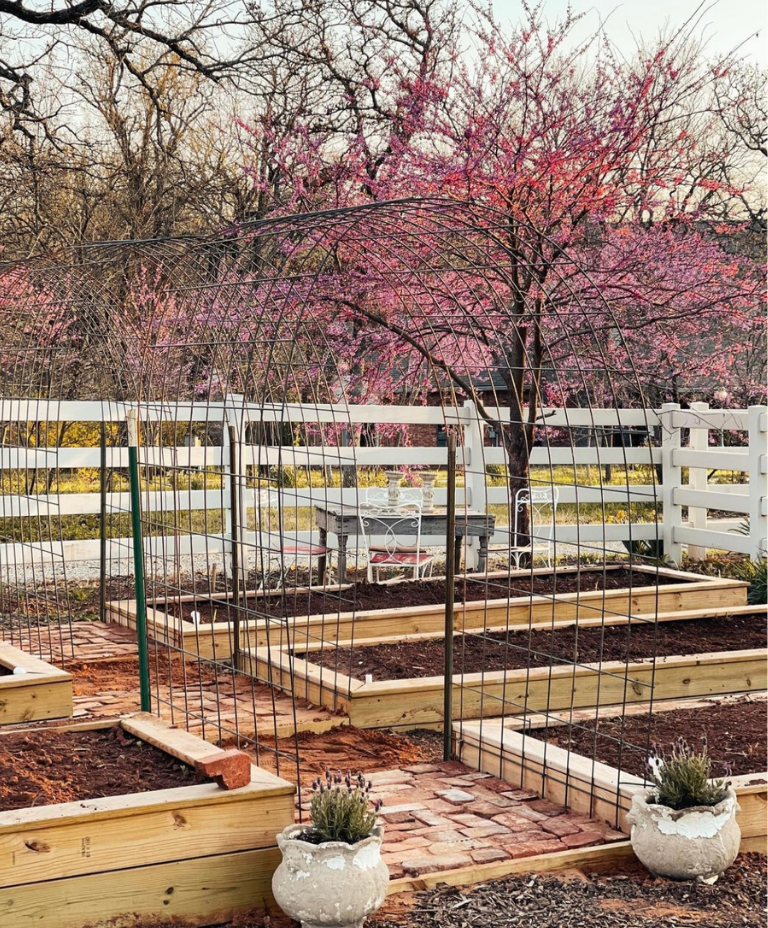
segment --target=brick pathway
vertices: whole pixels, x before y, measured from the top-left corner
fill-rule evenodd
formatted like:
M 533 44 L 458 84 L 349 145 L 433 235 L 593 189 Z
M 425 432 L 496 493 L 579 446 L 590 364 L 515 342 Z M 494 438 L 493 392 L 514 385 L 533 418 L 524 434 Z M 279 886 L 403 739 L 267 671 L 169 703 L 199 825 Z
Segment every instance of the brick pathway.
M 63 666 L 73 659 L 84 662 L 89 662 L 120 657 L 129 657 L 138 654 L 137 639 L 135 631 L 114 623 L 83 622 L 71 624 L 71 636 L 68 629 L 55 626 L 26 629 L 3 630 L 3 637 L 8 643 L 44 660 Z
M 625 836 L 606 825 L 560 807 L 527 790 L 516 789 L 505 782 L 456 762 L 414 765 L 407 768 L 370 774 L 374 797 L 385 801 L 382 817 L 386 825 L 383 852 L 392 879 L 463 868 L 624 840 Z M 191 716 L 189 729 L 212 741 L 217 741 L 221 732 L 272 734 L 277 723 L 279 738 L 291 734 L 294 729 L 319 731 L 347 721 L 322 709 L 298 705 L 295 712 L 289 696 L 224 675 L 211 683 L 203 682 L 187 688 L 163 686 L 152 689 L 162 702 L 160 716 L 182 725 L 185 713 Z M 96 623 L 76 623 L 73 627 L 75 660 L 90 663 L 137 655 L 136 633 L 120 625 Z M 140 709 L 138 691 L 109 690 L 95 695 L 74 696 L 76 720 L 120 715 Z M 45 630 L 44 634 L 28 636 L 20 643 L 18 630 L 14 635 L 14 645 L 58 664 L 63 654 L 70 658 L 69 637 L 61 644 Z M 308 812 L 310 797 L 305 792 L 302 808 Z
M 215 743 L 239 732 L 246 737 L 265 736 L 289 737 L 296 731 L 320 731 L 346 723 L 346 718 L 298 700 L 296 706 L 288 695 L 240 676 L 236 681 L 226 671 L 213 680 L 197 682 L 188 686 L 152 685 L 153 709 L 166 721 L 183 726 L 185 717 L 189 717 L 189 730 Z M 65 668 L 72 663 L 72 643 L 75 662 L 93 664 L 115 659 L 136 657 L 138 653 L 136 631 L 113 623 L 85 622 L 72 624 L 72 636 L 59 637 L 57 629 L 34 629 L 30 632 L 15 630 L 12 645 Z M 131 690 L 107 689 L 97 694 L 74 695 L 74 718 L 79 721 L 95 718 L 113 717 L 140 710 L 139 679 Z
M 626 840 L 626 836 L 581 814 L 570 812 L 528 790 L 515 789 L 503 781 L 456 762 L 415 765 L 399 770 L 370 774 L 373 798 L 384 798 L 382 814 L 385 825 L 383 856 L 389 867 L 391 878 L 414 877 L 424 874 Z

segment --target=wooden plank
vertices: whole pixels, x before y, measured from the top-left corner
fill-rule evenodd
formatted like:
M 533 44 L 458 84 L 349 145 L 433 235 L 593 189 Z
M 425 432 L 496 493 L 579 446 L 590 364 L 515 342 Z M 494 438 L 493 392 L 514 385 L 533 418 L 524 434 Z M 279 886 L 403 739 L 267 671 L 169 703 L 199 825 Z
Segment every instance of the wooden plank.
M 532 623 L 596 618 L 599 624 L 606 618 L 662 612 L 684 611 L 707 607 L 715 609 L 745 605 L 748 585 L 743 581 L 705 577 L 662 569 L 662 575 L 691 582 L 655 587 L 640 586 L 631 590 L 614 590 L 562 594 L 555 599 L 543 596 L 524 596 L 458 604 L 456 610 L 456 630 L 505 625 L 527 627 Z M 444 626 L 444 607 L 427 605 L 413 607 L 294 617 L 285 623 L 262 620 L 248 620 L 242 623 L 244 648 L 258 648 L 267 646 L 304 648 L 311 640 L 329 642 L 376 637 L 372 629 L 381 630 L 382 637 L 395 638 L 422 633 L 440 633 Z M 232 624 L 222 622 L 212 626 L 197 627 L 185 620 L 173 619 L 159 609 L 148 609 L 147 621 L 153 636 L 206 658 L 226 659 L 231 656 Z M 110 616 L 121 624 L 135 627 L 135 602 L 119 601 L 109 605 Z
M 474 718 L 585 707 L 603 704 L 669 699 L 766 689 L 766 648 L 756 650 L 681 657 L 661 658 L 654 662 L 626 665 L 619 662 L 606 662 L 600 666 L 560 667 L 466 675 L 463 680 L 454 678 L 454 700 L 461 701 L 464 716 Z M 351 725 L 362 728 L 398 727 L 442 720 L 442 677 L 365 684 L 351 694 L 347 711 Z
M 0 642 L 0 664 L 10 669 L 17 667 L 24 669 L 24 674 L 5 674 L 0 677 L 0 724 L 8 724 L 51 719 L 71 716 L 73 711 L 72 678 L 69 673 L 39 659 L 4 642 Z
M 206 925 L 231 919 L 238 914 L 272 901 L 271 877 L 280 860 L 280 851 L 275 847 L 139 867 L 121 871 L 88 875 L 0 889 L 0 906 L 3 928 L 81 928 L 86 924 L 93 928 L 129 928 L 139 919 L 183 919 L 191 925 Z
M 206 804 L 205 799 L 181 809 L 170 802 L 166 805 L 159 804 L 153 809 L 116 809 L 109 816 L 89 816 L 87 812 L 76 819 L 42 822 L 38 826 L 0 833 L 0 887 L 24 885 L 80 875 L 116 871 L 158 863 L 195 858 L 202 852 L 211 855 L 274 846 L 275 835 L 294 820 L 294 804 L 292 795 L 263 796 L 252 792 L 247 801 L 224 801 Z
M 591 872 L 604 872 L 634 856 L 629 840 L 582 849 L 574 849 L 524 858 L 511 859 L 495 863 L 476 865 L 466 868 L 436 872 L 414 877 L 399 878 L 390 881 L 388 895 L 434 888 L 441 884 L 452 886 L 468 886 L 516 874 L 533 873 L 551 873 L 564 870 L 581 869 Z
M 53 719 L 72 716 L 73 710 L 73 701 L 71 680 L 20 686 L 0 686 L 0 724 L 6 724 Z M 11 677 L 10 680 L 19 680 L 19 677 Z
M 461 758 L 463 762 L 526 788 L 534 789 L 546 798 L 593 817 L 597 817 L 629 834 L 629 828 L 626 818 L 634 791 L 644 785 L 642 779 L 558 746 L 544 742 L 533 735 L 512 730 L 505 721 L 465 722 L 461 727 Z M 768 782 L 768 772 L 734 777 L 732 781 L 741 807 L 738 817 L 743 836 L 764 838 L 768 829 L 766 821 L 766 805 Z

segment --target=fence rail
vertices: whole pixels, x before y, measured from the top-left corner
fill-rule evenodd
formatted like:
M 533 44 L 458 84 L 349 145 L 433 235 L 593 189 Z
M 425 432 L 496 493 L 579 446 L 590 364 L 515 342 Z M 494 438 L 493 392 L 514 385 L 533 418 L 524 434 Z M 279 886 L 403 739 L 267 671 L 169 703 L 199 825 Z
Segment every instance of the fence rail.
M 659 410 L 590 409 L 543 409 L 540 416 L 542 428 L 567 430 L 564 445 L 546 444 L 531 449 L 532 468 L 559 468 L 560 504 L 576 506 L 576 520 L 556 525 L 555 543 L 600 550 L 619 541 L 661 538 L 666 555 L 679 562 L 684 546 L 692 556 L 704 557 L 707 549 L 721 549 L 761 557 L 766 551 L 768 460 L 766 455 L 767 407 L 744 410 L 709 410 L 704 403 L 685 411 L 670 403 Z M 506 464 L 505 449 L 485 445 L 482 422 L 472 402 L 456 408 L 361 405 L 250 405 L 234 395 L 216 404 L 142 404 L 138 410 L 142 423 L 235 425 L 239 437 L 237 456 L 245 468 L 310 468 L 439 467 L 445 462 L 445 449 L 436 446 L 260 445 L 246 439 L 249 426 L 268 423 L 349 426 L 367 424 L 410 426 L 455 426 L 462 430 L 457 463 L 464 473 L 464 486 L 458 489 L 458 503 L 484 512 L 488 506 L 508 506 L 508 488 L 490 484 L 487 468 Z M 7 480 L 36 470 L 63 472 L 105 467 L 118 472 L 128 467 L 128 447 L 108 447 L 104 456 L 98 447 L 30 447 L 12 444 L 13 424 L 122 423 L 135 404 L 112 402 L 67 402 L 0 399 L 0 421 L 6 426 L 4 444 L 0 448 L 0 470 L 7 483 L 0 501 L 0 518 L 10 521 L 100 515 L 103 503 L 99 492 L 55 492 L 50 484 L 42 492 L 10 493 Z M 146 540 L 147 557 L 162 558 L 226 552 L 232 541 L 228 535 L 230 496 L 227 473 L 230 454 L 226 429 L 219 428 L 223 440 L 218 445 L 188 446 L 149 445 L 141 448 L 141 464 L 156 469 L 187 469 L 190 474 L 219 475 L 217 488 L 146 489 L 142 501 L 146 514 L 221 512 L 221 530 L 151 535 Z M 103 551 L 99 539 L 14 539 L 6 521 L 0 548 L 0 568 L 95 561 Z M 355 487 L 279 487 L 282 508 L 296 511 L 327 503 L 355 505 L 359 492 Z M 616 468 L 647 467 L 658 483 L 616 485 L 576 479 L 575 468 Z M 598 442 L 613 434 L 628 435 L 641 428 L 655 440 L 640 448 L 628 444 L 604 448 Z M 129 571 L 132 556 L 130 538 L 108 539 L 106 556 L 124 562 Z M 130 503 L 126 487 L 106 495 L 107 513 L 127 513 Z M 657 521 L 629 521 L 629 506 L 646 503 L 662 513 Z M 711 442 L 728 430 L 742 432 L 746 445 L 727 448 Z M 255 520 L 256 505 L 243 470 L 243 511 Z M 578 518 L 579 506 L 600 505 L 603 520 L 587 522 Z M 734 471 L 744 482 L 730 485 L 715 483 L 712 472 Z M 257 525 L 242 526 L 239 540 L 255 545 Z M 508 530 L 501 516 L 493 544 L 508 541 Z M 508 408 L 492 408 L 487 415 L 502 422 L 510 416 Z M 313 535 L 310 527 L 294 529 L 296 539 L 307 540 Z M 436 503 L 445 504 L 445 490 L 437 488 Z M 621 509 L 625 518 L 613 520 L 606 517 Z M 564 483 L 567 469 L 574 469 L 573 480 Z

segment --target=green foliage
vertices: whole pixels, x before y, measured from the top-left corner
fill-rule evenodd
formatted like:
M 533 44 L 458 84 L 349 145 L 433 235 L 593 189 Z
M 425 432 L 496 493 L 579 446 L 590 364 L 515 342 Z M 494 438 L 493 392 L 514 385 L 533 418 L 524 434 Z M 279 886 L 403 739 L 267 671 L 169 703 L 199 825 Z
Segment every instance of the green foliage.
M 311 801 L 310 816 L 312 827 L 311 837 L 317 837 L 319 842 L 336 841 L 353 844 L 369 836 L 376 825 L 377 813 L 381 806 L 380 799 L 375 804 L 373 810 L 370 809 L 370 793 L 371 784 L 367 783 L 359 772 L 354 779 L 349 772 L 343 777 L 340 771 L 333 775 L 327 769 L 324 779 L 319 778 L 313 782 L 314 795 Z
M 764 558 L 754 562 L 745 557 L 739 556 L 727 555 L 719 557 L 710 558 L 702 562 L 684 562 L 684 569 L 711 576 L 731 578 L 744 581 L 750 584 L 747 594 L 747 602 L 751 605 L 759 605 L 768 603 L 768 561 Z
M 705 741 L 700 752 L 694 751 L 682 737 L 671 747 L 671 752 L 666 756 L 661 748 L 652 749 L 649 767 L 655 790 L 649 798 L 649 802 L 669 807 L 678 810 L 699 806 L 714 806 L 725 798 L 730 783 L 724 780 L 710 781 L 711 765 Z

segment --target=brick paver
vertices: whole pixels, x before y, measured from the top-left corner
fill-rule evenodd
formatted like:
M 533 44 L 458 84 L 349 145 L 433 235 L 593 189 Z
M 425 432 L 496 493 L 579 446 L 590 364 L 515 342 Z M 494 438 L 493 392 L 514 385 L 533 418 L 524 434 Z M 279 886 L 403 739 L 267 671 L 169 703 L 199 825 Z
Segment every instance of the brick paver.
M 529 790 L 516 790 L 511 785 L 452 761 L 444 764 L 419 764 L 402 770 L 370 775 L 374 797 L 385 800 L 382 815 L 385 825 L 383 854 L 392 878 L 411 877 L 447 870 L 624 840 L 623 834 L 577 813 L 569 812 Z M 402 797 L 418 793 L 419 803 L 401 803 Z
M 374 797 L 384 799 L 382 817 L 385 824 L 383 856 L 393 878 L 410 877 L 624 840 L 625 836 L 605 824 L 568 811 L 529 790 L 517 788 L 497 778 L 473 770 L 457 761 L 441 763 L 420 763 L 406 768 L 370 774 Z M 255 727 L 263 734 L 272 733 L 276 724 L 280 735 L 345 722 L 322 709 L 303 705 L 294 706 L 289 696 L 257 684 L 242 694 L 233 680 L 226 675 L 212 684 L 199 684 L 179 693 L 179 687 L 153 686 L 153 698 L 161 700 L 160 716 L 180 723 L 184 714 L 191 716 L 190 729 L 213 741 L 220 730 L 229 728 L 251 735 Z M 32 633 L 20 640 L 20 630 L 14 630 L 14 645 L 52 662 L 66 665 L 70 659 L 88 663 L 137 655 L 136 632 L 116 624 L 80 623 L 73 626 L 73 655 L 68 636 L 60 642 L 55 635 Z M 140 709 L 138 692 L 111 691 L 96 695 L 75 696 L 75 716 L 78 720 L 129 713 Z M 305 793 L 302 808 L 306 814 L 310 803 Z

